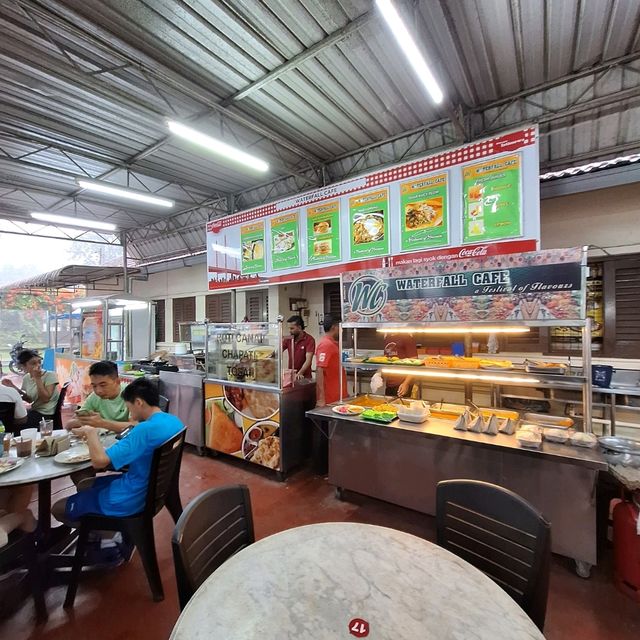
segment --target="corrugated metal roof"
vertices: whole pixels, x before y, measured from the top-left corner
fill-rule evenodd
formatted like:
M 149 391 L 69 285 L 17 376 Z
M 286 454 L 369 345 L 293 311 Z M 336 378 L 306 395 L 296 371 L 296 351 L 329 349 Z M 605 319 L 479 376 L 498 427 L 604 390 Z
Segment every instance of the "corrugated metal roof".
M 68 265 L 53 271 L 44 273 L 2 286 L 2 291 L 17 290 L 50 289 L 57 289 L 70 288 L 81 285 L 87 286 L 106 279 L 123 278 L 123 267 L 72 265 Z M 139 269 L 130 269 L 130 275 L 139 273 Z
M 110 219 L 128 231 L 132 254 L 145 258 L 201 249 L 205 239 L 199 222 L 235 207 L 246 207 L 456 143 L 463 128 L 470 139 L 530 121 L 540 122 L 542 167 L 560 168 L 579 161 L 607 158 L 640 148 L 640 37 L 640 3 L 635 0 L 427 0 L 398 4 L 433 66 L 448 100 L 440 107 L 430 103 L 369 0 L 15 0 L 0 8 L 0 215 L 25 220 L 34 199 L 60 213 Z M 266 177 L 240 170 L 167 136 L 166 117 L 184 121 L 268 160 L 272 168 Z M 161 192 L 177 201 L 173 213 L 120 203 L 76 190 L 74 179 L 83 175 Z M 215 200 L 215 205 L 203 206 L 194 218 L 194 206 Z M 152 233 L 134 228 L 152 225 Z

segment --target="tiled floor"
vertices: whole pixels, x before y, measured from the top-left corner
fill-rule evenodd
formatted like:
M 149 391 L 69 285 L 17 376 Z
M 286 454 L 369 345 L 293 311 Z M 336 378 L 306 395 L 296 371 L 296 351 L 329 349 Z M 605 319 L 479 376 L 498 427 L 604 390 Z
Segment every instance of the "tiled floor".
M 87 577 L 81 582 L 74 611 L 70 614 L 63 610 L 64 588 L 51 588 L 46 597 L 51 618 L 45 625 L 38 627 L 34 623 L 32 602 L 28 601 L 11 618 L 0 623 L 0 638 L 15 640 L 100 640 L 167 639 L 179 614 L 171 558 L 170 539 L 173 523 L 168 513 L 164 510 L 156 519 L 155 528 L 159 560 L 166 596 L 163 603 L 152 603 L 138 555 L 130 563 L 108 573 Z M 349 502 L 339 502 L 325 479 L 304 470 L 294 475 L 285 483 L 276 482 L 271 475 L 220 459 L 200 458 L 189 452 L 184 457 L 181 488 L 185 503 L 204 489 L 229 483 L 246 483 L 251 489 L 257 538 L 292 527 L 322 521 L 349 521 L 371 523 L 393 527 L 434 541 L 434 520 L 428 516 L 359 496 L 348 495 Z M 545 634 L 549 640 L 572 639 L 636 640 L 640 635 L 640 606 L 617 592 L 612 584 L 610 567 L 607 562 L 595 569 L 590 580 L 583 580 L 575 575 L 565 559 L 554 557 Z M 60 483 L 53 488 L 61 495 L 70 490 L 67 483 Z

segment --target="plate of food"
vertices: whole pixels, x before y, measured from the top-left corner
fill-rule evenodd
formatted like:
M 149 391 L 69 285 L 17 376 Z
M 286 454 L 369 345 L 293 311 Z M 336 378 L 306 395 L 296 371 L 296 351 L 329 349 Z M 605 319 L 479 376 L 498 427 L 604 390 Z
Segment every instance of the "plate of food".
M 263 430 L 258 426 L 253 424 L 245 433 L 242 442 L 242 452 L 244 459 L 250 459 L 259 445 L 259 443 L 263 436 Z
M 78 446 L 64 451 L 58 454 L 54 457 L 54 461 L 61 464 L 76 464 L 86 462 L 90 460 L 90 455 L 88 447 L 84 446 Z
M 353 240 L 354 244 L 364 244 L 382 240 L 384 239 L 384 216 L 381 210 L 373 213 L 364 214 L 355 218 L 353 228 Z
M 395 365 L 410 366 L 424 366 L 424 360 L 417 358 L 402 358 L 394 362 Z
M 273 253 L 284 253 L 293 250 L 295 247 L 295 240 L 293 231 L 287 231 L 285 232 L 281 232 L 275 235 L 273 241 Z
M 441 226 L 443 224 L 442 205 L 442 198 L 419 201 L 406 205 L 405 210 L 405 226 L 407 230 L 416 230 Z
M 13 470 L 18 468 L 23 465 L 26 458 L 4 457 L 0 459 L 0 474 L 6 473 Z
M 332 227 L 330 218 L 325 220 L 316 221 L 313 225 L 313 229 L 314 235 L 325 235 L 331 232 Z
M 332 407 L 332 411 L 337 414 L 342 415 L 358 415 L 364 412 L 364 407 L 356 405 L 346 404 L 336 406 Z

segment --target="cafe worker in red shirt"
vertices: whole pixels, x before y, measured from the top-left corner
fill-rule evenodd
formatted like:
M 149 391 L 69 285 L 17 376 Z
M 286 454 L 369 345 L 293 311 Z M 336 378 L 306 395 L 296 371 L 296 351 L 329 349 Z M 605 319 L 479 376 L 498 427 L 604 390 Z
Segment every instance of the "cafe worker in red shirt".
M 399 334 L 386 334 L 385 338 L 384 355 L 388 357 L 409 358 L 417 358 L 417 346 L 415 340 L 411 334 Z M 411 394 L 412 384 L 412 376 L 407 376 L 387 375 L 385 379 L 386 386 L 385 391 L 386 396 L 404 397 Z
M 338 343 L 340 319 L 325 314 L 323 323 L 324 335 L 319 342 L 316 352 L 316 380 L 317 406 L 324 406 L 340 400 L 340 384 L 342 384 L 342 398 L 347 397 L 347 389 L 346 378 L 341 366 L 341 356 Z
M 298 315 L 289 317 L 288 322 L 290 337 L 284 338 L 282 347 L 283 351 L 287 351 L 289 355 L 289 368 L 296 370 L 296 379 L 311 379 L 312 375 L 312 362 L 316 346 L 314 338 L 309 334 L 305 332 L 305 326 L 302 317 Z

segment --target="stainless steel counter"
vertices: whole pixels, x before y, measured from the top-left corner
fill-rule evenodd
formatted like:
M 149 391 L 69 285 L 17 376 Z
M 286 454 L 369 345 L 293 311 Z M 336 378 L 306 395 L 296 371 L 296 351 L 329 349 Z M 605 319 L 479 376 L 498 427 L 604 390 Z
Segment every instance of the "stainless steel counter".
M 599 472 L 607 469 L 607 465 L 598 451 L 545 442 L 539 451 L 520 448 L 514 436 L 501 435 L 496 436 L 454 431 L 452 422 L 433 418 L 421 425 L 395 421 L 389 426 L 366 421 L 359 417 L 346 417 L 333 413 L 330 407 L 308 410 L 307 415 L 329 437 L 329 482 L 336 487 L 337 495 L 341 497 L 346 489 L 435 516 L 435 494 L 437 482 L 448 479 L 465 478 L 486 481 L 511 489 L 529 501 L 552 523 L 552 551 L 576 560 L 581 574 L 588 574 L 590 567 L 597 562 L 595 489 Z

